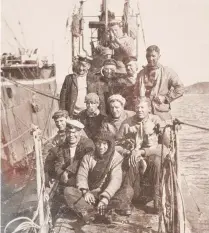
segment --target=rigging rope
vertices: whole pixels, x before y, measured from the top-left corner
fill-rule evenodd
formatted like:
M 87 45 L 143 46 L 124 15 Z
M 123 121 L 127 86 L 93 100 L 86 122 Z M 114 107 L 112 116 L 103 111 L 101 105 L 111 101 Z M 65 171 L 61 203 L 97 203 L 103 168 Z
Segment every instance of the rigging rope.
M 178 124 L 182 124 L 193 127 L 200 129 L 209 131 L 209 128 L 201 126 L 194 124 L 183 122 L 178 119 L 176 119 L 175 118 L 174 123 Z
M 20 48 L 24 48 L 21 44 L 20 42 L 15 35 L 14 31 L 12 29 L 9 25 L 5 18 L 3 16 L 4 22 L 5 20 L 6 25 L 13 35 L 14 39 L 18 44 Z
M 178 125 L 177 120 L 173 121 L 173 125 L 166 125 L 164 129 L 163 130 L 162 138 L 163 138 L 167 128 L 170 128 L 170 144 L 168 157 L 164 158 L 163 150 L 164 146 L 162 143 L 161 158 L 161 176 L 160 181 L 161 185 L 160 192 L 160 200 L 161 206 L 159 216 L 159 218 L 158 233 L 162 233 L 162 220 L 164 220 L 164 224 L 166 232 L 176 232 L 176 227 L 178 228 L 182 226 L 178 224 L 179 220 L 180 222 L 179 215 L 176 216 L 175 212 L 177 211 L 179 201 L 178 196 L 178 191 L 180 194 L 180 199 L 182 204 L 182 208 L 184 224 L 184 233 L 185 233 L 185 220 L 186 222 L 185 214 L 185 210 L 183 198 L 178 181 L 178 178 L 176 174 L 176 170 L 177 168 L 174 162 L 172 162 L 172 153 L 174 157 L 174 161 L 176 158 L 174 155 L 176 152 L 178 148 L 176 148 L 175 140 L 177 139 L 176 131 L 175 126 Z M 165 180 L 166 170 L 169 169 L 169 183 L 167 183 L 168 187 L 167 188 L 167 193 L 166 190 L 166 185 Z M 166 199 L 165 205 L 166 211 L 166 217 L 163 205 L 163 197 L 165 197 L 168 195 Z M 170 190 L 169 193 L 168 192 L 167 194 L 168 190 Z M 166 202 L 168 202 L 167 206 Z
M 30 132 L 33 127 L 32 127 L 28 129 L 21 134 L 17 137 L 14 139 L 13 139 L 7 143 L 2 146 L 1 149 L 2 149 L 8 146 L 13 143 L 19 139 L 24 135 L 29 132 Z
M 36 89 L 20 83 L 14 80 L 13 80 L 3 77 L 5 79 L 14 84 L 18 85 L 23 88 L 32 92 L 37 93 L 46 97 L 48 97 L 59 101 L 59 98 L 56 97 L 49 94 L 47 94 Z
M 48 204 L 48 200 L 49 200 L 48 196 L 45 192 L 45 179 L 43 169 L 42 151 L 41 148 L 41 141 L 37 139 L 37 135 L 39 135 L 40 134 L 35 135 L 34 132 L 38 130 L 38 127 L 36 130 L 33 126 L 33 129 L 35 129 L 35 131 L 33 131 L 34 140 L 36 151 L 36 156 L 38 156 L 40 160 L 40 168 L 42 171 L 40 174 L 40 181 L 42 184 L 40 188 L 40 191 L 38 195 L 38 205 L 36 210 L 33 215 L 32 219 L 31 219 L 27 217 L 19 217 L 12 220 L 7 224 L 4 230 L 4 233 L 6 233 L 7 230 L 10 225 L 16 221 L 25 220 L 25 221 L 19 224 L 12 232 L 13 233 L 15 233 L 20 231 L 31 230 L 29 229 L 39 230 L 47 224 L 49 223 L 50 213 L 49 205 Z M 40 213 L 38 209 L 43 208 L 43 202 L 46 201 L 46 211 L 45 218 L 43 224 L 44 225 L 39 226 L 39 225 L 35 223 L 35 221 Z M 42 196 L 43 195 L 44 200 L 41 198 Z

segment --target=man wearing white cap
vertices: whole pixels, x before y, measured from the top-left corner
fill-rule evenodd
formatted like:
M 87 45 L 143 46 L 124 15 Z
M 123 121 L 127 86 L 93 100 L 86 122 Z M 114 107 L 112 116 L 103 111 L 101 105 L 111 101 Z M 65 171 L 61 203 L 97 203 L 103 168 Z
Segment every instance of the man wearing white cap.
M 76 120 L 67 120 L 66 137 L 65 143 L 61 146 L 59 147 L 57 152 L 58 156 L 57 155 L 57 160 L 55 163 L 55 171 L 57 175 L 57 177 L 60 181 L 60 183 L 65 185 L 68 186 L 74 186 L 75 184 L 75 175 L 76 175 L 79 164 L 84 154 L 88 153 L 94 150 L 94 144 L 92 140 L 84 137 L 80 134 L 82 134 L 82 130 L 85 126 L 80 122 Z
M 78 56 L 78 60 L 75 64 L 73 69 L 74 73 L 72 74 L 67 75 L 63 84 L 60 94 L 60 109 L 67 110 L 71 118 L 74 116 L 78 115 L 79 113 L 80 112 L 86 108 L 86 106 L 84 102 L 86 94 L 87 94 L 87 84 L 88 82 L 87 77 L 88 71 L 90 68 L 90 64 L 92 59 L 93 58 L 89 57 Z

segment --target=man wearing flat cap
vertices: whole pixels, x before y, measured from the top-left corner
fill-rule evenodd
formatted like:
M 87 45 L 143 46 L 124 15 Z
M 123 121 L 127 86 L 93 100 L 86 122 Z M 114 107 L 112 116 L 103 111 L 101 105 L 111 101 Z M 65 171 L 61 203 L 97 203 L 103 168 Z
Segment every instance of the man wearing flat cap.
M 108 97 L 114 94 L 120 94 L 121 90 L 121 86 L 122 86 L 120 82 L 121 80 L 120 75 L 116 74 L 117 67 L 117 63 L 114 59 L 108 58 L 103 63 L 103 67 L 102 67 L 100 72 L 97 77 L 97 82 L 93 83 L 89 88 L 90 91 L 95 93 L 99 96 L 100 100 L 100 109 L 103 115 L 104 113 L 105 115 L 110 113 L 108 106 Z
M 57 153 L 57 159 L 55 163 L 55 170 L 57 177 L 57 178 L 60 182 L 62 184 L 66 186 L 74 186 L 75 184 L 75 178 L 79 164 L 84 154 L 88 153 L 94 150 L 94 144 L 92 140 L 87 138 L 83 137 L 81 132 L 84 127 L 84 125 L 80 122 L 76 120 L 68 120 L 67 122 L 66 133 L 66 139 L 64 143 L 58 148 Z
M 86 105 L 86 109 L 81 112 L 78 117 L 79 120 L 83 123 L 85 127 L 84 130 L 87 136 L 92 139 L 96 136 L 97 133 L 100 128 L 105 117 L 100 111 L 99 109 L 100 101 L 99 96 L 95 93 L 90 93 L 86 95 L 85 100 Z
M 126 103 L 125 108 L 127 110 L 135 111 L 134 100 L 134 93 L 137 77 L 138 66 L 137 65 L 137 58 L 134 56 L 130 56 L 132 57 L 126 57 L 128 58 L 124 59 L 124 62 L 126 69 L 127 74 L 124 77 L 123 88 L 122 86 L 121 95 L 126 99 Z
M 87 76 L 90 65 L 92 59 L 89 57 L 78 56 L 78 58 L 77 62 L 75 62 L 73 69 L 73 74 L 71 74 L 67 75 L 62 86 L 60 94 L 60 109 L 63 109 L 68 111 L 70 118 L 75 117 L 83 110 L 86 108 L 84 100 L 87 93 L 87 82 L 88 84 Z
M 59 110 L 54 113 L 52 117 L 58 130 L 58 131 L 54 138 L 47 143 L 44 147 L 42 152 L 45 158 L 45 162 L 44 166 L 46 185 L 48 186 L 50 180 L 56 177 L 55 170 L 55 166 L 54 168 L 56 157 L 57 159 L 57 155 L 56 151 L 58 147 L 59 146 L 63 144 L 66 138 L 66 122 L 69 116 L 68 117 L 68 112 L 65 110 Z

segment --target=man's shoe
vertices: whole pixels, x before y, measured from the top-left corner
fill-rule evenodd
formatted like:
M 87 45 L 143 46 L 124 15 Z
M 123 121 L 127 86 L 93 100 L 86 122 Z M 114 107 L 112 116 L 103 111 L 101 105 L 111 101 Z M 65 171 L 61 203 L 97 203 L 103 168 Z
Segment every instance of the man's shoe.
M 132 213 L 132 209 L 130 208 L 125 208 L 127 209 L 123 209 L 115 210 L 116 213 L 123 216 L 130 216 Z

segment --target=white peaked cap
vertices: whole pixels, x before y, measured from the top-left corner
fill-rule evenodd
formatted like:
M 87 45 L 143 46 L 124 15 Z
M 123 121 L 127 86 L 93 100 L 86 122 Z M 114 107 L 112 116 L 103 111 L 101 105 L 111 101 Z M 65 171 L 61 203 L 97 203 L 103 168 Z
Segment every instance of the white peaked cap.
M 69 119 L 66 121 L 67 125 L 68 126 L 72 126 L 79 129 L 83 129 L 84 127 L 84 126 L 80 121 L 71 119 Z

